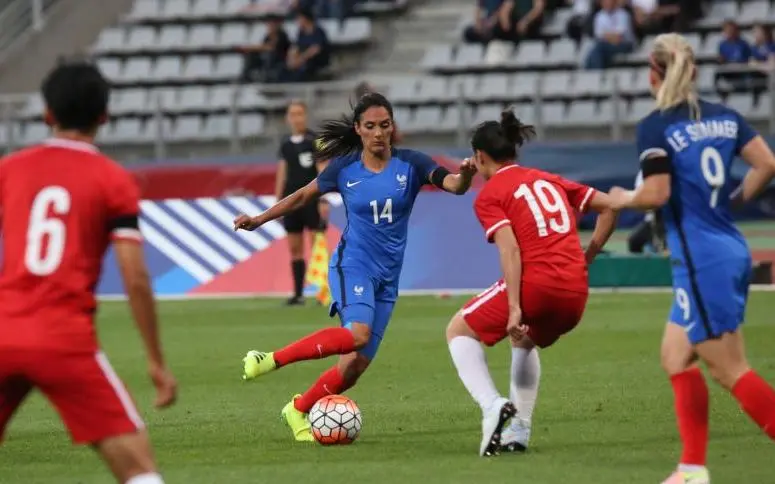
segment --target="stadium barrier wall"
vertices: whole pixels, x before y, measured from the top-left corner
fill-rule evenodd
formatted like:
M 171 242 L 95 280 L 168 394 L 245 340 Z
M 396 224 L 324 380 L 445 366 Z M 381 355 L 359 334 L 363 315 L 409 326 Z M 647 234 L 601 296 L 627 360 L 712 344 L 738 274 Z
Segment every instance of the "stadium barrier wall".
M 147 200 L 141 202 L 140 227 L 144 235 L 145 252 L 156 295 L 170 297 L 288 293 L 292 287 L 285 231 L 280 223 L 272 222 L 254 232 L 232 231 L 232 220 L 240 212 L 255 214 L 267 209 L 275 201 L 273 196 L 234 196 L 218 198 Z M 474 193 L 458 196 L 431 192 L 419 194 L 410 222 L 409 237 L 400 289 L 413 292 L 458 291 L 488 287 L 501 276 L 497 252 L 493 246 L 487 243 L 472 208 Z M 617 258 L 601 261 L 599 269 L 592 267 L 591 278 L 592 284 L 606 286 L 651 286 L 669 284 L 669 265 L 660 257 L 640 259 Z M 109 250 L 98 293 L 102 297 L 122 296 L 124 292 L 113 252 Z M 346 222 L 341 200 L 335 199 L 327 239 L 329 251 L 334 249 Z

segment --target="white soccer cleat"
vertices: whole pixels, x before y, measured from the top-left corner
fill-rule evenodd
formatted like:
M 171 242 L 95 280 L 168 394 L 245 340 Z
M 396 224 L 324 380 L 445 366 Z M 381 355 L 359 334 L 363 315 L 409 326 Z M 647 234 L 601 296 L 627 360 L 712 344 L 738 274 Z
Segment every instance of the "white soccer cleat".
M 507 399 L 501 397 L 495 401 L 489 409 L 483 414 L 482 429 L 482 439 L 480 449 L 480 456 L 491 456 L 496 454 L 500 447 L 501 439 L 501 434 L 504 428 L 517 413 L 516 409 L 513 403 Z
M 503 429 L 501 439 L 500 452 L 524 452 L 527 450 L 531 432 L 531 427 L 529 422 L 516 416 L 512 421 L 509 426 Z
M 661 484 L 710 484 L 710 478 L 707 469 L 697 471 L 689 472 L 679 470 L 675 472 L 666 480 Z

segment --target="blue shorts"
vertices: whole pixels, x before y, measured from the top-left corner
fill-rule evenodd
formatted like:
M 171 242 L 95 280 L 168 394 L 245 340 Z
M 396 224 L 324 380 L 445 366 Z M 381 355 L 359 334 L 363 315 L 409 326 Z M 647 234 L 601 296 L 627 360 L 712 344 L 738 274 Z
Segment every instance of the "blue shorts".
M 691 275 L 688 273 L 674 274 L 673 281 L 674 300 L 670 315 L 670 321 L 682 327 L 686 332 L 691 343 L 696 344 L 719 337 L 725 333 L 734 332 L 743 324 L 751 274 L 751 261 L 749 257 L 726 261 L 704 268 Z
M 329 271 L 329 285 L 333 301 L 330 311 L 330 317 L 338 314 L 343 327 L 350 328 L 353 323 L 361 323 L 369 325 L 371 332 L 370 341 L 358 352 L 370 360 L 374 358 L 381 343 L 391 317 L 398 293 L 397 282 L 388 284 L 370 277 L 365 271 L 350 267 L 338 268 L 332 267 Z

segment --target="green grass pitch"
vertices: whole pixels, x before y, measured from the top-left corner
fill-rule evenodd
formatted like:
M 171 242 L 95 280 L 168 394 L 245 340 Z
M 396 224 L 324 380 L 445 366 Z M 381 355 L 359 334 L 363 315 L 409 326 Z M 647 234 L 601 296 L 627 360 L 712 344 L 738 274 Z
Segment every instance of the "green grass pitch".
M 527 454 L 481 459 L 477 455 L 480 432 L 480 413 L 461 385 L 451 364 L 444 339 L 445 324 L 464 299 L 402 297 L 376 362 L 351 394 L 365 415 L 362 436 L 353 446 L 336 448 L 295 444 L 278 417 L 281 408 L 295 392 L 301 392 L 334 360 L 302 363 L 248 384 L 240 380 L 241 358 L 248 349 L 272 349 L 330 323 L 321 308 L 285 309 L 276 300 L 256 300 L 164 302 L 160 305 L 167 355 L 180 383 L 180 400 L 175 408 L 159 413 L 150 408 L 152 392 L 145 375 L 144 356 L 124 303 L 105 303 L 100 312 L 99 334 L 114 366 L 129 386 L 149 425 L 159 462 L 168 483 L 448 483 L 655 483 L 667 476 L 676 463 L 679 448 L 674 422 L 670 387 L 658 364 L 660 335 L 670 302 L 670 294 L 593 294 L 581 327 L 542 354 L 543 380 L 535 417 L 532 447 Z M 108 483 L 113 481 L 89 448 L 72 447 L 56 415 L 37 394 L 17 414 L 0 454 L 0 483 Z M 715 482 L 772 482 L 773 444 L 744 416 L 730 397 L 712 384 L 710 466 Z M 766 379 L 775 384 L 774 323 L 775 301 L 770 293 L 754 293 L 751 300 L 745 329 L 750 360 Z M 503 344 L 488 352 L 492 372 L 502 391 L 506 392 L 510 352 Z

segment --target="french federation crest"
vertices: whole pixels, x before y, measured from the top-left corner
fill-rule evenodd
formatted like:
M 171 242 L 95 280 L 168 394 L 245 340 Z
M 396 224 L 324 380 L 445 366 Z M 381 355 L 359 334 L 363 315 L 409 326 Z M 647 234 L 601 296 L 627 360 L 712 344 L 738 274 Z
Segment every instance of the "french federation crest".
M 399 184 L 399 190 L 403 190 L 406 189 L 407 185 L 407 180 L 408 178 L 406 174 L 397 174 L 396 178 Z

